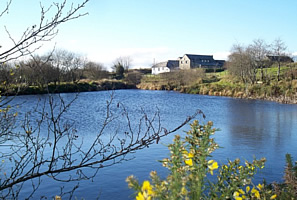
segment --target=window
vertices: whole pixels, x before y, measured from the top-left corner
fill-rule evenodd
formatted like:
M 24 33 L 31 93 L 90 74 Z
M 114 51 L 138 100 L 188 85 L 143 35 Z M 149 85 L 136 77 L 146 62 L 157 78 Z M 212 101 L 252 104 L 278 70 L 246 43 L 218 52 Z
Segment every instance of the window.
M 181 61 L 181 64 L 183 64 L 183 61 Z
M 162 67 L 162 70 L 164 70 L 164 67 Z
M 158 68 L 158 71 L 160 71 L 160 68 Z
M 187 65 L 188 62 L 189 61 L 185 61 Z

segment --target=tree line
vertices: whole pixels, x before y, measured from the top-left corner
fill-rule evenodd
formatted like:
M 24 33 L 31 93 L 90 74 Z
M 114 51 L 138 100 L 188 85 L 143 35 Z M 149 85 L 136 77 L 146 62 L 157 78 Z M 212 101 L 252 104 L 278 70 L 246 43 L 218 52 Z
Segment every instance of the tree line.
M 72 83 L 76 83 L 81 80 L 91 80 L 114 79 L 125 79 L 127 82 L 135 84 L 139 83 L 141 78 L 141 73 L 134 71 L 128 72 L 132 61 L 130 57 L 118 57 L 113 63 L 112 68 L 112 72 L 109 72 L 103 64 L 97 62 L 91 61 L 84 57 L 76 53 L 62 49 L 58 49 L 41 56 L 37 55 L 32 55 L 26 60 L 3 63 L 0 64 L 0 84 L 7 85 L 16 84 L 20 84 L 24 86 L 36 86 L 42 89 L 50 83 L 57 86 L 64 82 Z M 125 72 L 127 76 L 123 76 Z

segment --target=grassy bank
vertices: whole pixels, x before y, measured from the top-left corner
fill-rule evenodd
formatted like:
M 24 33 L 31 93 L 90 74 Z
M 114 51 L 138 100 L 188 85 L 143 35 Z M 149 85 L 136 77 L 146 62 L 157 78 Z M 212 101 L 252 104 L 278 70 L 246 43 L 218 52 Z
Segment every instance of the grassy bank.
M 180 92 L 183 92 L 193 94 L 211 95 L 218 96 L 225 96 L 238 98 L 259 99 L 275 101 L 283 103 L 297 103 L 297 80 L 290 82 L 282 81 L 276 82 L 272 82 L 269 84 L 252 84 L 254 85 L 249 84 L 245 85 L 241 83 L 236 83 L 228 82 L 224 80 L 220 80 L 222 81 L 212 83 L 200 84 L 189 86 L 184 87 Z
M 266 82 L 258 82 L 254 84 L 245 84 L 229 75 L 227 71 L 216 73 L 205 73 L 198 76 L 193 73 L 188 73 L 187 76 L 169 75 L 163 75 L 163 74 L 152 76 L 154 75 L 145 76 L 137 87 L 141 89 L 156 90 L 175 90 L 184 93 L 220 96 L 225 96 L 237 98 L 260 99 L 280 102 L 283 103 L 290 103 L 297 104 L 297 79 L 293 79 L 288 76 L 287 75 L 290 68 L 282 68 L 282 75 L 283 77 L 281 81 L 276 80 L 276 68 L 268 68 L 265 72 L 269 78 Z

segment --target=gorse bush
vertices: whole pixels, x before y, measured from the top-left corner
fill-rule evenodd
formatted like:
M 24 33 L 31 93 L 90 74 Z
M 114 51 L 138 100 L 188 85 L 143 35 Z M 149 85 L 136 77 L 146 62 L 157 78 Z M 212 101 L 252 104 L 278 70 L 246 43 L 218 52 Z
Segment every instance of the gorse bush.
M 211 153 L 220 147 L 214 140 L 213 136 L 217 129 L 213 128 L 213 123 L 209 122 L 205 125 L 200 125 L 198 121 L 194 121 L 191 125 L 191 130 L 187 132 L 186 138 L 182 138 L 178 135 L 175 136 L 173 144 L 168 145 L 170 152 L 170 158 L 167 158 L 162 161 L 163 166 L 169 169 L 169 176 L 163 181 L 154 170 L 150 175 L 151 181 L 146 180 L 141 185 L 134 176 L 129 176 L 126 180 L 129 187 L 135 190 L 135 195 L 137 200 L 168 199 L 176 200 L 179 199 L 234 199 L 238 200 L 245 199 L 276 199 L 277 195 L 263 183 L 255 185 L 252 180 L 257 171 L 264 168 L 265 158 L 257 160 L 255 159 L 251 162 L 245 161 L 243 164 L 238 158 L 233 161 L 229 160 L 226 164 L 219 164 L 211 158 Z

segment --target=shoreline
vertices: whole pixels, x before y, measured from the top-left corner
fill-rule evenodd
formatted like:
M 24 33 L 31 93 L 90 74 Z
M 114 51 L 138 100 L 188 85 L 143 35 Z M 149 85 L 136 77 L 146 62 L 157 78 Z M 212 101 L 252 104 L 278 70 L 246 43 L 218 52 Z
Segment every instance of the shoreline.
M 0 90 L 5 92 L 2 93 L 2 96 L 26 95 L 39 95 L 51 93 L 65 93 L 82 92 L 103 91 L 109 90 L 128 89 L 137 89 L 135 85 L 122 82 L 118 81 L 111 81 L 107 80 L 109 81 L 93 82 L 87 82 L 69 83 L 65 83 L 57 85 L 51 84 L 46 87 L 42 88 L 35 86 L 27 86 L 25 87 L 23 86 L 11 88 L 7 90 L 1 89 Z
M 191 92 L 185 87 L 180 89 L 174 88 L 170 89 L 165 87 L 157 87 L 159 86 L 149 87 L 144 85 L 139 84 L 138 86 L 137 84 L 137 89 L 148 90 L 163 90 L 181 92 L 179 93 L 194 94 L 204 95 L 215 96 L 228 97 L 240 99 L 241 99 L 262 100 L 275 102 L 283 104 L 297 104 L 297 94 L 294 95 L 296 96 L 290 97 L 282 95 L 276 96 L 263 95 L 261 96 L 248 94 L 244 92 L 239 92 L 235 93 L 224 90 L 220 91 L 211 91 L 201 93 L 196 91 L 197 92 Z
M 70 83 L 66 83 L 59 85 L 50 85 L 43 90 L 37 87 L 21 87 L 8 90 L 6 93 L 2 94 L 2 96 L 27 95 L 39 95 L 50 93 L 64 93 L 81 92 L 104 91 L 110 90 L 129 89 L 149 90 L 172 91 L 189 94 L 194 94 L 214 96 L 231 97 L 231 98 L 246 99 L 259 100 L 270 101 L 279 103 L 284 104 L 297 104 L 297 95 L 290 97 L 282 95 L 277 96 L 263 95 L 259 95 L 249 94 L 245 92 L 231 92 L 228 90 L 224 89 L 220 91 L 214 91 L 210 90 L 201 92 L 197 90 L 193 91 L 188 87 L 183 87 L 179 89 L 175 87 L 171 88 L 167 87 L 148 84 L 140 84 L 136 85 L 134 84 L 130 84 L 118 81 L 111 81 L 107 81 L 97 82 L 88 82 Z

